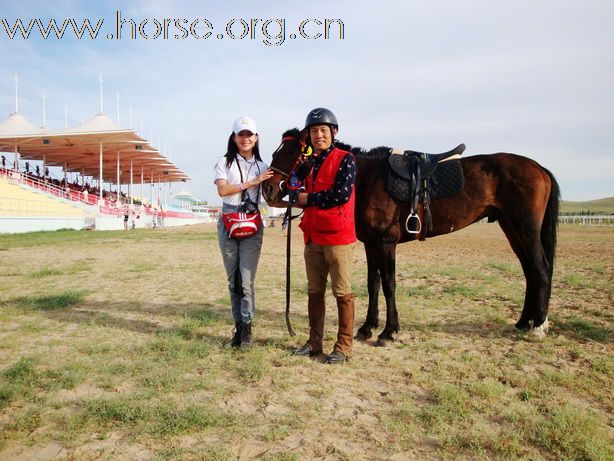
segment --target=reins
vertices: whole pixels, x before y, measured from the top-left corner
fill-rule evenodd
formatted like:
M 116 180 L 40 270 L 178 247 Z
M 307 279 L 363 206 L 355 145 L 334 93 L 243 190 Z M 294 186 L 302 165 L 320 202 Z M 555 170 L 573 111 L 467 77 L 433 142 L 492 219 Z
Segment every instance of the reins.
M 291 277 L 291 229 L 292 227 L 291 222 L 302 215 L 303 211 L 297 216 L 292 216 L 292 205 L 297 202 L 298 194 L 298 187 L 292 187 L 288 184 L 289 194 L 289 198 L 283 222 L 287 225 L 286 242 L 286 299 L 285 318 L 288 331 L 291 337 L 296 335 L 291 325 L 290 319 Z M 284 179 L 288 179 L 299 165 L 302 163 L 306 148 L 303 142 L 302 145 L 301 153 L 294 164 L 289 173 L 287 173 L 275 167 L 269 167 L 274 171 L 283 175 Z M 292 136 L 282 137 L 282 142 L 290 140 L 295 140 L 296 138 Z M 311 155 L 311 151 L 310 150 L 308 155 Z M 280 182 L 280 186 L 284 181 Z
M 294 202 L 293 196 L 296 194 L 290 194 L 291 198 L 288 202 L 288 206 L 284 218 L 284 222 L 287 223 L 286 244 L 286 299 L 285 318 L 288 331 L 291 337 L 296 335 L 292 328 L 290 320 L 290 298 L 291 276 L 291 269 L 290 265 L 291 257 L 291 227 L 292 229 L 291 221 L 302 215 L 302 213 L 294 217 L 292 215 L 292 205 Z

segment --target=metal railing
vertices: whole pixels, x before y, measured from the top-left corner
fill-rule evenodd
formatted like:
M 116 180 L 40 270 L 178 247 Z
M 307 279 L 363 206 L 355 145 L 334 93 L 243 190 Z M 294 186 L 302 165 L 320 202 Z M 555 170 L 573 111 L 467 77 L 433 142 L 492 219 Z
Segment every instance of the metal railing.
M 559 215 L 559 223 L 575 224 L 586 225 L 609 225 L 614 224 L 614 215 Z

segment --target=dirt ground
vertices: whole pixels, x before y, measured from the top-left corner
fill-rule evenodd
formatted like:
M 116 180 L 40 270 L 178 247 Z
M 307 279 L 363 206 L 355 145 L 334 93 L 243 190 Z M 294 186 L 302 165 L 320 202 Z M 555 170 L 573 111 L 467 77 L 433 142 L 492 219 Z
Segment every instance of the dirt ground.
M 397 247 L 397 298 L 401 328 L 395 342 L 384 348 L 375 346 L 376 334 L 369 341 L 356 341 L 351 362 L 339 367 L 324 366 L 320 359 L 293 358 L 289 352 L 307 338 L 306 295 L 300 230 L 293 228 L 292 265 L 292 323 L 298 335 L 290 339 L 284 323 L 285 277 L 285 238 L 278 227 L 267 230 L 257 281 L 257 311 L 254 325 L 255 349 L 239 354 L 224 347 L 232 328 L 223 270 L 212 225 L 135 233 L 128 239 L 122 233 L 91 241 L 52 242 L 35 246 L 13 245 L 1 252 L 0 369 L 4 370 L 24 356 L 37 357 L 39 370 L 82 362 L 85 371 L 73 387 L 37 389 L 38 396 L 13 397 L 0 412 L 0 459 L 353 459 L 578 459 L 589 453 L 596 459 L 613 451 L 589 451 L 590 434 L 574 432 L 574 448 L 555 442 L 555 430 L 545 442 L 540 429 L 569 410 L 583 409 L 592 417 L 585 425 L 613 442 L 613 381 L 614 229 L 564 226 L 560 231 L 550 311 L 550 333 L 540 342 L 513 328 L 520 315 L 525 283 L 519 264 L 497 225 L 480 223 L 450 235 Z M 226 417 L 227 421 L 159 436 L 133 422 L 85 420 L 84 427 L 71 427 L 65 414 L 82 414 L 90 399 L 148 395 L 152 402 L 165 401 L 205 404 Z M 169 362 L 170 381 L 148 388 L 136 370 L 141 362 L 136 351 L 168 332 L 179 333 L 188 341 L 207 344 L 207 357 L 184 364 Z M 36 296 L 68 290 L 83 290 L 85 299 L 67 309 L 39 310 L 22 308 Z M 367 303 L 365 255 L 359 243 L 355 252 L 356 330 L 365 319 Z M 336 335 L 336 313 L 329 293 L 325 348 L 331 349 Z M 29 426 L 22 422 L 29 408 L 39 416 Z M 380 332 L 385 320 L 384 298 L 380 294 Z M 54 268 L 60 273 L 47 276 L 32 275 Z M 103 371 L 105 362 L 115 364 L 117 372 Z

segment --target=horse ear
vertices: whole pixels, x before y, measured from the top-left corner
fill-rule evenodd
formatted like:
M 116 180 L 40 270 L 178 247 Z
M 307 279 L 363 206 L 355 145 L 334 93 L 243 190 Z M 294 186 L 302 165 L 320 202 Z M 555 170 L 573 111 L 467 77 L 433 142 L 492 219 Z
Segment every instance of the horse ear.
M 306 142 L 307 137 L 308 133 L 308 129 L 306 127 L 299 132 L 299 139 L 301 144 L 304 145 Z

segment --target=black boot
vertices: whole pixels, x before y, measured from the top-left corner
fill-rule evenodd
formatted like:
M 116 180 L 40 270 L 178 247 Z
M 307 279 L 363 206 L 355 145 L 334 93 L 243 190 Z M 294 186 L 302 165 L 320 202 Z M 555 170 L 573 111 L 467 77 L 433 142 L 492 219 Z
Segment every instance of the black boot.
M 233 348 L 237 348 L 240 346 L 241 342 L 241 331 L 242 321 L 241 323 L 240 321 L 235 323 L 234 334 L 229 345 Z
M 240 336 L 240 349 L 249 349 L 253 346 L 252 331 L 252 322 L 248 323 L 242 323 L 240 330 L 241 331 Z
M 321 355 L 322 354 L 322 350 L 313 351 L 308 341 L 307 343 L 300 347 L 293 350 L 292 354 L 296 356 L 308 356 L 312 357 L 314 356 Z
M 327 364 L 337 364 L 344 363 L 349 359 L 342 352 L 338 351 L 333 351 L 331 354 L 327 355 L 325 360 L 324 363 Z

